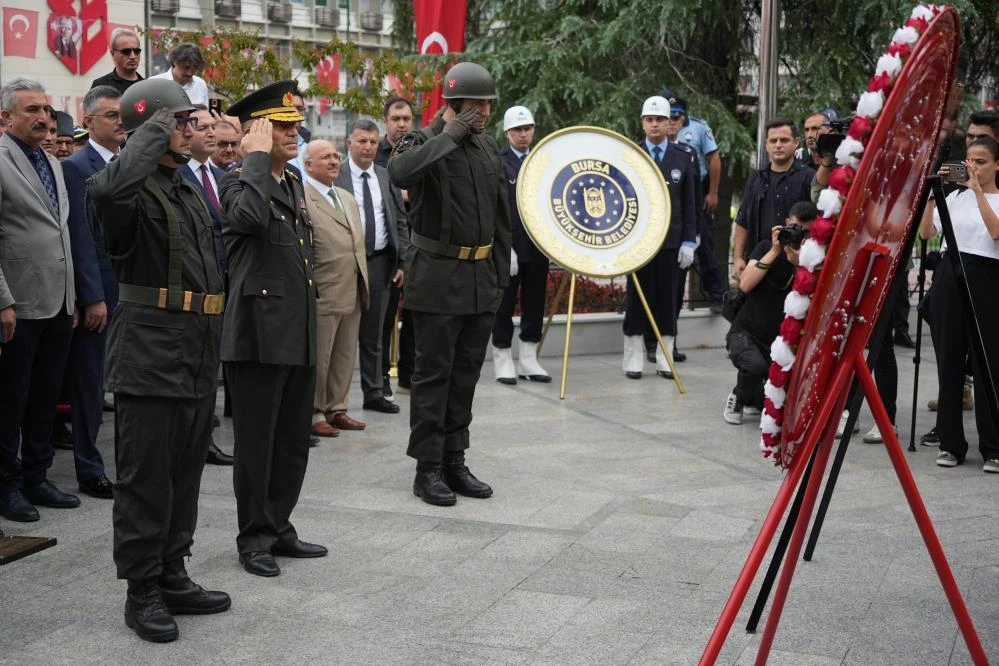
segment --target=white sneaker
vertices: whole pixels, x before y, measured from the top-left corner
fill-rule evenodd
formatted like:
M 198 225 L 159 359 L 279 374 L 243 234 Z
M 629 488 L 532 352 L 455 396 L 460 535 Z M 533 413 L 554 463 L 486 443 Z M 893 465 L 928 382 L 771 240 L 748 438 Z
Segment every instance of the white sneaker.
M 999 473 L 999 459 L 994 458 L 986 460 L 983 466 L 983 471 L 989 473 Z
M 837 426 L 836 437 L 838 438 L 843 436 L 845 432 L 848 418 L 849 418 L 849 412 L 846 410 L 844 410 L 841 415 L 838 427 Z M 859 432 L 859 424 L 855 422 L 853 432 L 855 433 Z
M 499 349 L 493 346 L 493 356 L 495 377 L 498 382 L 509 385 L 516 385 L 516 375 L 514 362 L 512 356 L 512 348 Z
M 744 408 L 734 393 L 730 393 L 727 398 L 723 414 L 724 419 L 727 423 L 735 425 L 741 425 L 743 421 Z
M 877 443 L 883 443 L 883 439 L 881 435 L 880 431 L 876 423 L 868 432 L 863 435 L 862 440 L 863 442 L 872 444 Z
M 743 414 L 746 416 L 757 416 L 761 414 L 761 410 L 753 406 L 747 405 L 743 407 Z
M 954 467 L 959 464 L 958 460 L 954 454 L 944 451 L 940 451 L 936 459 L 936 465 L 943 467 Z

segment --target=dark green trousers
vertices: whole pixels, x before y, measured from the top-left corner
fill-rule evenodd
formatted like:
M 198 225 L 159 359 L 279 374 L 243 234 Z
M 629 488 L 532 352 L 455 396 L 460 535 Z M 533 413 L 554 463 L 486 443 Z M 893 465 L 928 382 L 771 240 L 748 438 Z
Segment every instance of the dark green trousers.
M 410 439 L 407 454 L 421 462 L 442 462 L 445 452 L 462 451 L 469 447 L 469 425 L 472 419 L 472 404 L 475 388 L 479 378 L 494 320 L 494 312 L 468 315 L 450 315 L 413 311 L 415 342 L 415 364 L 411 387 Z

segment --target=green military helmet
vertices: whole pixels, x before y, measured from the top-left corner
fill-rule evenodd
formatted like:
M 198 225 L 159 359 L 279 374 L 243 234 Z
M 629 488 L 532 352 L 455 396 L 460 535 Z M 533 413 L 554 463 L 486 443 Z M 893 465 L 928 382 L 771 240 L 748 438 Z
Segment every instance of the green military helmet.
M 125 131 L 131 133 L 160 109 L 165 108 L 175 113 L 196 110 L 186 92 L 175 81 L 164 79 L 147 79 L 138 82 L 129 87 L 122 96 L 120 102 L 120 108 L 121 118 Z
M 461 62 L 449 69 L 444 79 L 443 96 L 444 100 L 459 99 L 497 99 L 496 90 L 493 77 L 483 66 L 469 62 Z

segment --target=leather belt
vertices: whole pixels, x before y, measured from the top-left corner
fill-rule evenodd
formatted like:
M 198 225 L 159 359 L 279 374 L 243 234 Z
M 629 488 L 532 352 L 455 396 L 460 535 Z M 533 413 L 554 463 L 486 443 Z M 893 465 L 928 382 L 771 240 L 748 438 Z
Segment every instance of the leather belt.
M 119 287 L 119 301 L 124 302 L 149 306 L 161 309 L 167 309 L 167 288 L 155 288 L 121 283 Z M 207 294 L 196 292 L 184 291 L 181 311 L 209 315 L 221 315 L 224 311 L 225 294 Z
M 410 240 L 412 245 L 422 250 L 439 255 L 465 261 L 479 261 L 490 257 L 493 245 L 492 241 L 488 245 L 474 246 L 459 246 L 446 243 L 412 232 Z

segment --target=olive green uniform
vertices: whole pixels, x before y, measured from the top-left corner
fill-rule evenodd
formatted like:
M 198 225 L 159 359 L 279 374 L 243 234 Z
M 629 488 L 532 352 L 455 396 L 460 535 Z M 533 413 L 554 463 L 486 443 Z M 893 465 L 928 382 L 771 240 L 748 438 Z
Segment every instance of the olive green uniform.
M 408 190 L 410 203 L 411 249 L 406 274 L 406 307 L 413 312 L 416 351 L 411 400 L 411 430 L 407 454 L 421 462 L 441 462 L 446 452 L 459 452 L 468 449 L 472 402 L 498 304 L 509 281 L 511 232 L 505 177 L 494 139 L 483 134 L 472 133 L 458 143 L 442 132 L 445 123 L 439 118 L 432 126 L 406 135 L 399 142 L 388 167 L 394 185 Z

